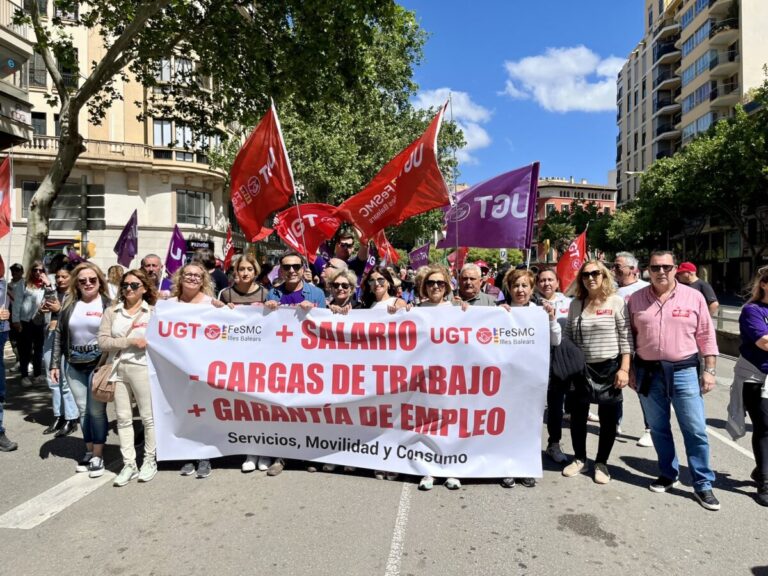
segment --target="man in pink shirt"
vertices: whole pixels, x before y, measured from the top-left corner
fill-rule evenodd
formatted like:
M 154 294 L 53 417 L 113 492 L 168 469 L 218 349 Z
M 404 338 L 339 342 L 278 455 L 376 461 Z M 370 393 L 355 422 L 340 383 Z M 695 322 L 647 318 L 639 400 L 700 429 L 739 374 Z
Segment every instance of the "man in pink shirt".
M 675 279 L 676 267 L 674 255 L 666 250 L 651 253 L 649 268 L 651 285 L 632 294 L 628 303 L 635 344 L 635 358 L 630 385 L 638 391 L 659 461 L 660 477 L 649 486 L 651 491 L 662 493 L 678 485 L 679 466 L 671 429 L 671 406 L 674 407 L 684 440 L 696 498 L 703 507 L 709 510 L 719 510 L 720 504 L 711 490 L 715 476 L 709 464 L 709 451 L 703 395 L 714 388 L 718 352 L 714 327 L 704 298 L 700 292 L 679 283 Z M 706 366 L 699 379 L 699 370 L 701 356 Z

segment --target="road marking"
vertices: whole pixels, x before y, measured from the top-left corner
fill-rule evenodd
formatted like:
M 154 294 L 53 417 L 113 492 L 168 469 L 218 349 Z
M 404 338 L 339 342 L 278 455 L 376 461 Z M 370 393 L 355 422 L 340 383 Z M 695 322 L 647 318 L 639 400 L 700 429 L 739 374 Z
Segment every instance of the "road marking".
M 87 473 L 76 474 L 55 486 L 0 516 L 0 528 L 6 528 L 28 530 L 34 528 L 114 479 L 116 475 L 106 470 L 102 477 L 90 479 Z
M 751 451 L 744 448 L 735 442 L 725 436 L 714 430 L 711 427 L 707 426 L 706 429 L 708 433 L 730 447 L 741 453 L 754 461 L 756 459 Z
M 402 489 L 392 537 L 390 551 L 386 565 L 385 576 L 399 576 L 400 572 L 400 567 L 411 500 L 411 484 L 405 482 Z

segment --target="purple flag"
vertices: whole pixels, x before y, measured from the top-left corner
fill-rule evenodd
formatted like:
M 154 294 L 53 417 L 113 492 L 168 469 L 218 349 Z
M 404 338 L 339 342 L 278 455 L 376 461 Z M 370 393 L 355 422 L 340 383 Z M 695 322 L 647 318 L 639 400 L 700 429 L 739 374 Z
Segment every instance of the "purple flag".
M 168 249 L 165 262 L 165 277 L 162 283 L 162 289 L 170 289 L 170 279 L 175 272 L 184 265 L 186 250 L 186 242 L 177 225 L 175 225 Z
M 118 263 L 126 268 L 130 267 L 131 262 L 138 252 L 137 210 L 135 210 L 126 224 L 113 250 L 116 254 Z
M 536 208 L 539 163 L 535 162 L 528 166 L 502 174 L 459 193 L 455 206 L 446 210 L 445 217 L 446 237 L 438 243 L 438 248 L 450 248 L 458 245 L 462 246 L 488 248 L 530 248 Z
M 409 253 L 409 260 L 412 268 L 415 270 L 423 266 L 428 265 L 429 261 L 429 251 L 430 245 L 428 242 L 427 244 L 415 249 Z

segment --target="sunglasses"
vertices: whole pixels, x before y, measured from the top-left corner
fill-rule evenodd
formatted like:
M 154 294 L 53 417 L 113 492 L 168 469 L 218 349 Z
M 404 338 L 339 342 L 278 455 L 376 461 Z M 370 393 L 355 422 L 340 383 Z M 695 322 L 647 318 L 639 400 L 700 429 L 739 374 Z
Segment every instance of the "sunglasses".
M 658 273 L 662 271 L 663 269 L 664 273 L 668 273 L 675 268 L 675 265 L 670 265 L 666 264 L 668 265 L 649 265 L 649 269 L 654 273 Z
M 380 286 L 384 286 L 387 281 L 385 278 L 381 277 L 377 278 L 372 278 L 368 280 L 368 284 L 371 286 L 379 285 Z
M 133 292 L 139 289 L 142 285 L 140 282 L 131 282 L 129 283 L 121 283 L 121 285 L 120 286 L 122 290 L 126 290 L 130 288 Z
M 347 283 L 342 283 L 334 282 L 330 285 L 335 289 L 340 290 L 346 290 L 350 289 L 351 285 Z
M 98 284 L 98 278 L 96 277 L 84 277 L 82 278 L 78 278 L 78 284 L 83 286 L 91 284 L 96 285 L 94 284 Z
M 616 263 L 617 264 L 613 264 L 611 268 L 615 270 L 620 270 L 624 268 L 630 268 L 629 266 L 623 265 Z
M 340 242 L 340 246 L 341 246 L 348 249 L 352 249 L 354 246 L 354 242 Z
M 303 268 L 303 264 L 299 263 L 300 264 L 281 264 L 281 269 L 284 271 L 298 271 L 302 269 Z
M 426 280 L 424 284 L 428 287 L 438 287 L 442 289 L 446 287 L 447 283 L 445 281 L 441 280 Z
M 596 278 L 601 276 L 602 272 L 598 270 L 593 270 L 595 271 L 585 271 L 581 272 L 581 277 L 585 279 L 590 278 Z

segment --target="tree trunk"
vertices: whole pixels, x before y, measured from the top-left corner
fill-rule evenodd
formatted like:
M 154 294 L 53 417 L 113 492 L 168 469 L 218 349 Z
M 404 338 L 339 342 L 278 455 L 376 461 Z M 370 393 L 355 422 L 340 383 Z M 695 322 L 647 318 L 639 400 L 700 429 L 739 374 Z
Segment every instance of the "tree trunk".
M 49 233 L 49 220 L 53 203 L 69 176 L 80 154 L 85 150 L 82 135 L 75 131 L 67 136 L 63 134 L 59 144 L 58 152 L 51 167 L 30 202 L 27 221 L 27 231 L 22 263 L 25 270 L 29 270 L 33 260 L 42 259 L 44 253 L 45 243 Z

